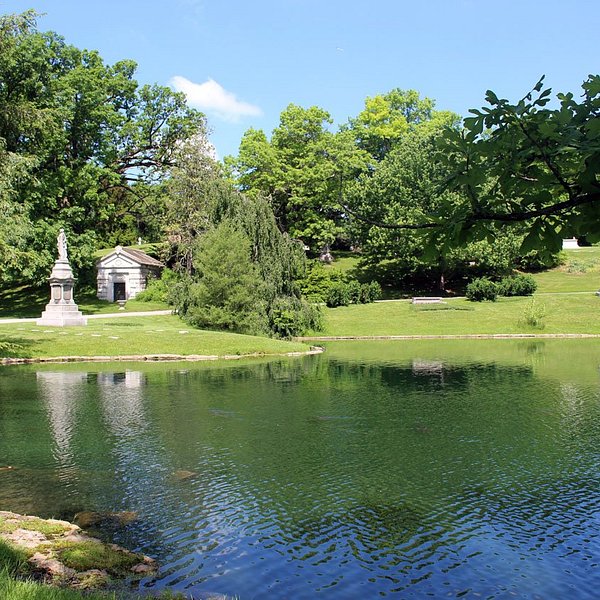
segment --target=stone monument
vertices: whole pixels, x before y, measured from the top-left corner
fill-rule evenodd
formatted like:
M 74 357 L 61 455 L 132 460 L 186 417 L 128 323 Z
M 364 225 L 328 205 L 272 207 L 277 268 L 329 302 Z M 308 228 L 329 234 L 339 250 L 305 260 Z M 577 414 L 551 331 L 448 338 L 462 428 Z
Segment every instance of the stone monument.
M 73 298 L 74 279 L 71 267 L 68 260 L 67 242 L 64 230 L 60 228 L 60 232 L 57 238 L 58 258 L 55 262 L 49 280 L 51 291 L 50 300 L 41 316 L 35 323 L 41 326 L 76 326 L 87 325 L 87 318 L 83 316 Z

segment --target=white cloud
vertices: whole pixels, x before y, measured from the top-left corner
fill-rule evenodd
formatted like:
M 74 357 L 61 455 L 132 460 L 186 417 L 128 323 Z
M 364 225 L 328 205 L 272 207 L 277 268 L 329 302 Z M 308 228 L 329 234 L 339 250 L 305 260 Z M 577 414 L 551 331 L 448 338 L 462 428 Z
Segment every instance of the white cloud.
M 226 90 L 218 83 L 212 79 L 200 84 L 191 81 L 181 76 L 176 76 L 171 79 L 171 84 L 176 90 L 185 94 L 190 105 L 215 115 L 223 120 L 235 122 L 246 116 L 259 116 L 263 113 L 259 107 L 239 100 L 234 94 Z

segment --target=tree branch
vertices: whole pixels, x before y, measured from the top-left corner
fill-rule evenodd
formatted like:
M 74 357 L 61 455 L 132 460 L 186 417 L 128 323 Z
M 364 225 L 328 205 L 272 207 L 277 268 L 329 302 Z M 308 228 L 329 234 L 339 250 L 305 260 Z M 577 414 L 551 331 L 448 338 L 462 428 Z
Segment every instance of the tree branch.
M 481 212 L 470 215 L 464 220 L 466 227 L 480 221 L 495 221 L 503 223 L 512 223 L 526 221 L 533 218 L 554 215 L 573 208 L 590 204 L 596 202 L 600 202 L 600 192 L 579 195 L 569 200 L 561 202 L 539 209 L 507 213 L 501 213 Z M 360 221 L 371 225 L 386 229 L 411 230 L 420 230 L 438 228 L 444 226 L 445 222 L 405 223 L 385 223 L 367 218 L 354 211 L 346 203 L 339 203 L 344 210 Z

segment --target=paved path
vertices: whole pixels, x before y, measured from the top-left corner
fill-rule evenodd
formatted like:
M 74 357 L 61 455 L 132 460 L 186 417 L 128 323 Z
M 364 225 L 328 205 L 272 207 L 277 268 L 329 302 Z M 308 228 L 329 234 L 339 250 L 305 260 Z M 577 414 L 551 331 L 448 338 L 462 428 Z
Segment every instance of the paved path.
M 106 313 L 87 315 L 83 315 L 89 319 L 99 319 L 116 318 L 127 317 L 150 316 L 170 315 L 174 312 L 171 310 L 162 310 L 158 311 L 149 311 L 127 312 L 126 311 L 115 313 Z M 0 319 L 0 325 L 5 324 L 24 323 L 31 322 L 35 323 L 39 317 L 34 318 L 14 318 Z

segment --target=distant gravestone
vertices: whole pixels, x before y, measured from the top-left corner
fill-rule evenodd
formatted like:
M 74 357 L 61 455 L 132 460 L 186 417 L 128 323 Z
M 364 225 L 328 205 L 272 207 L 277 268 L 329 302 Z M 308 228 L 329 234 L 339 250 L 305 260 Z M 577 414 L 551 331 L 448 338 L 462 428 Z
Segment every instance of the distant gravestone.
M 426 304 L 439 303 L 443 303 L 443 301 L 442 297 L 413 297 L 412 300 L 412 304 Z
M 579 248 L 578 241 L 576 238 L 571 238 L 567 239 L 563 239 L 562 244 L 562 249 L 577 249 Z
M 40 318 L 36 320 L 37 325 L 46 326 L 76 326 L 87 325 L 87 318 L 83 316 L 74 300 L 74 278 L 68 258 L 68 251 L 65 231 L 61 228 L 57 240 L 58 258 L 55 263 L 49 278 L 51 291 L 50 300 Z

